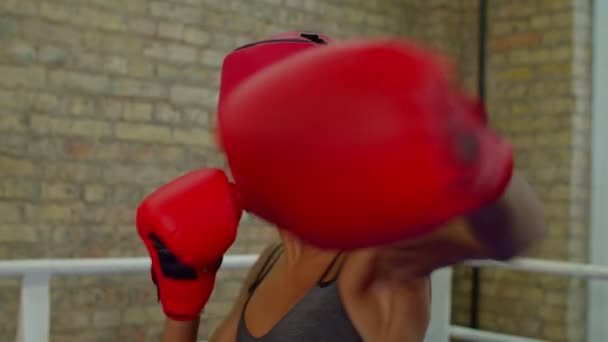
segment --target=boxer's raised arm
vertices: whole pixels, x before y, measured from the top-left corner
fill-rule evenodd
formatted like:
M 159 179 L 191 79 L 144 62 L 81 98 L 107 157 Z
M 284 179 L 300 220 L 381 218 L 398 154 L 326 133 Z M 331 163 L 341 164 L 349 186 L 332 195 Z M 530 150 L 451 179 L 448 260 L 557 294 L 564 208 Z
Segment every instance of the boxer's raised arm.
M 496 202 L 474 212 L 466 217 L 470 231 L 487 249 L 487 257 L 500 260 L 510 259 L 526 251 L 543 236 L 544 226 L 542 205 L 538 197 L 523 177 L 515 174 L 502 197 Z
M 189 321 L 176 321 L 169 318 L 166 319 L 163 333 L 162 338 L 162 342 L 193 342 L 197 341 L 198 332 L 200 319 L 197 317 L 196 319 Z
M 439 229 L 415 239 L 411 239 L 375 249 L 374 277 L 391 278 L 397 281 L 427 275 L 439 268 L 472 259 L 486 259 L 507 260 L 525 252 L 543 236 L 544 227 L 541 202 L 524 179 L 515 174 L 504 194 L 496 201 L 464 217 L 457 218 Z

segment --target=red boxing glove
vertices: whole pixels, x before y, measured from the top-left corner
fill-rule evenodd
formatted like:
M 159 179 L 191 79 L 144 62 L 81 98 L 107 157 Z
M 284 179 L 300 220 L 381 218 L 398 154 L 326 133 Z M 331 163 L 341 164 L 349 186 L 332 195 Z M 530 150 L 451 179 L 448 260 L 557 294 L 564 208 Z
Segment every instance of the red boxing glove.
M 367 247 L 395 242 L 423 234 L 452 218 L 467 213 L 495 200 L 503 191 L 510 180 L 513 164 L 511 148 L 486 127 L 479 107 L 456 90 L 445 67 L 439 63 L 435 55 L 414 45 L 400 41 L 369 41 L 342 43 L 316 49 L 308 49 L 267 67 L 239 84 L 224 101 L 218 111 L 219 134 L 245 209 L 290 231 L 304 240 L 322 247 L 346 249 Z M 273 44 L 256 47 L 256 58 L 273 57 Z
M 146 247 L 152 260 L 152 277 L 158 288 L 159 297 L 166 315 L 173 320 L 192 320 L 198 317 L 210 297 L 214 286 L 216 273 L 221 263 L 222 257 L 235 240 L 237 228 L 242 212 L 234 193 L 233 188 L 223 170 L 211 169 L 205 169 L 191 172 L 163 186 L 151 194 L 142 202 L 137 211 L 137 226 L 139 235 Z

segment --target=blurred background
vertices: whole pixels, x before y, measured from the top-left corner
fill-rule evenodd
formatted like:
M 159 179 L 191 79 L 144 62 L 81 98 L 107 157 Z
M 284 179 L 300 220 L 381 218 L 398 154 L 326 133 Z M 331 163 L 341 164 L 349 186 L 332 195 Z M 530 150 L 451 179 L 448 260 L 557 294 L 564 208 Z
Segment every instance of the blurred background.
M 134 210 L 145 194 L 182 173 L 200 167 L 225 167 L 225 163 L 215 144 L 212 133 L 222 57 L 240 45 L 284 31 L 301 30 L 325 33 L 338 39 L 368 36 L 397 36 L 417 39 L 452 56 L 465 88 L 486 97 L 492 126 L 506 136 L 515 147 L 517 168 L 539 192 L 545 204 L 548 236 L 531 257 L 582 262 L 591 262 L 591 224 L 592 98 L 593 0 L 187 0 L 0 0 L 0 259 L 146 256 L 134 226 Z M 593 337 L 588 330 L 589 294 L 586 282 L 578 279 L 490 269 L 475 272 L 461 265 L 454 272 L 452 319 L 455 324 L 555 341 L 605 341 Z M 164 319 L 148 274 L 114 276 L 52 277 L 52 341 L 158 341 Z M 215 293 L 203 319 L 201 338 L 205 337 L 229 309 L 240 287 L 244 271 L 221 271 Z M 20 280 L 0 278 L 0 341 L 12 341 L 16 332 Z M 245 216 L 231 254 L 256 253 L 276 238 L 263 222 Z

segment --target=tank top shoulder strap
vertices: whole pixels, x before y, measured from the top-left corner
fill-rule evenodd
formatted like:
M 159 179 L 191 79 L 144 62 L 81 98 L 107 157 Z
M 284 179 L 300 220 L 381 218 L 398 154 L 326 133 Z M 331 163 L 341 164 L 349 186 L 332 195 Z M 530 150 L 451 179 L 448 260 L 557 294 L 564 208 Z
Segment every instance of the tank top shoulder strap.
M 282 251 L 282 244 L 278 243 L 272 250 L 267 258 L 262 265 L 259 272 L 254 280 L 250 286 L 249 285 L 248 291 L 249 295 L 252 295 L 259 285 L 264 279 L 272 268 L 278 259 Z
M 342 252 L 338 252 L 334 257 L 321 276 L 318 281 L 318 287 L 326 287 L 335 282 L 338 278 L 345 262 L 345 258 L 346 258 Z M 333 276 L 328 279 L 327 278 L 333 271 Z

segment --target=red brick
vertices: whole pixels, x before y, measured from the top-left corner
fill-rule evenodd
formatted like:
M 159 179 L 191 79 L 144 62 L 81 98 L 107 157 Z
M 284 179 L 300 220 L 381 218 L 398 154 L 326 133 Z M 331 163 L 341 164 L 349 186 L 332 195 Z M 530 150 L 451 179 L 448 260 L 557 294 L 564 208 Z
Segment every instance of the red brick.
M 492 51 L 502 51 L 519 48 L 526 48 L 534 46 L 538 46 L 542 41 L 543 34 L 539 32 L 526 32 L 502 37 L 494 39 L 490 44 Z
M 78 160 L 89 159 L 92 155 L 93 148 L 91 144 L 82 142 L 68 142 L 65 147 L 66 153 L 70 158 Z

